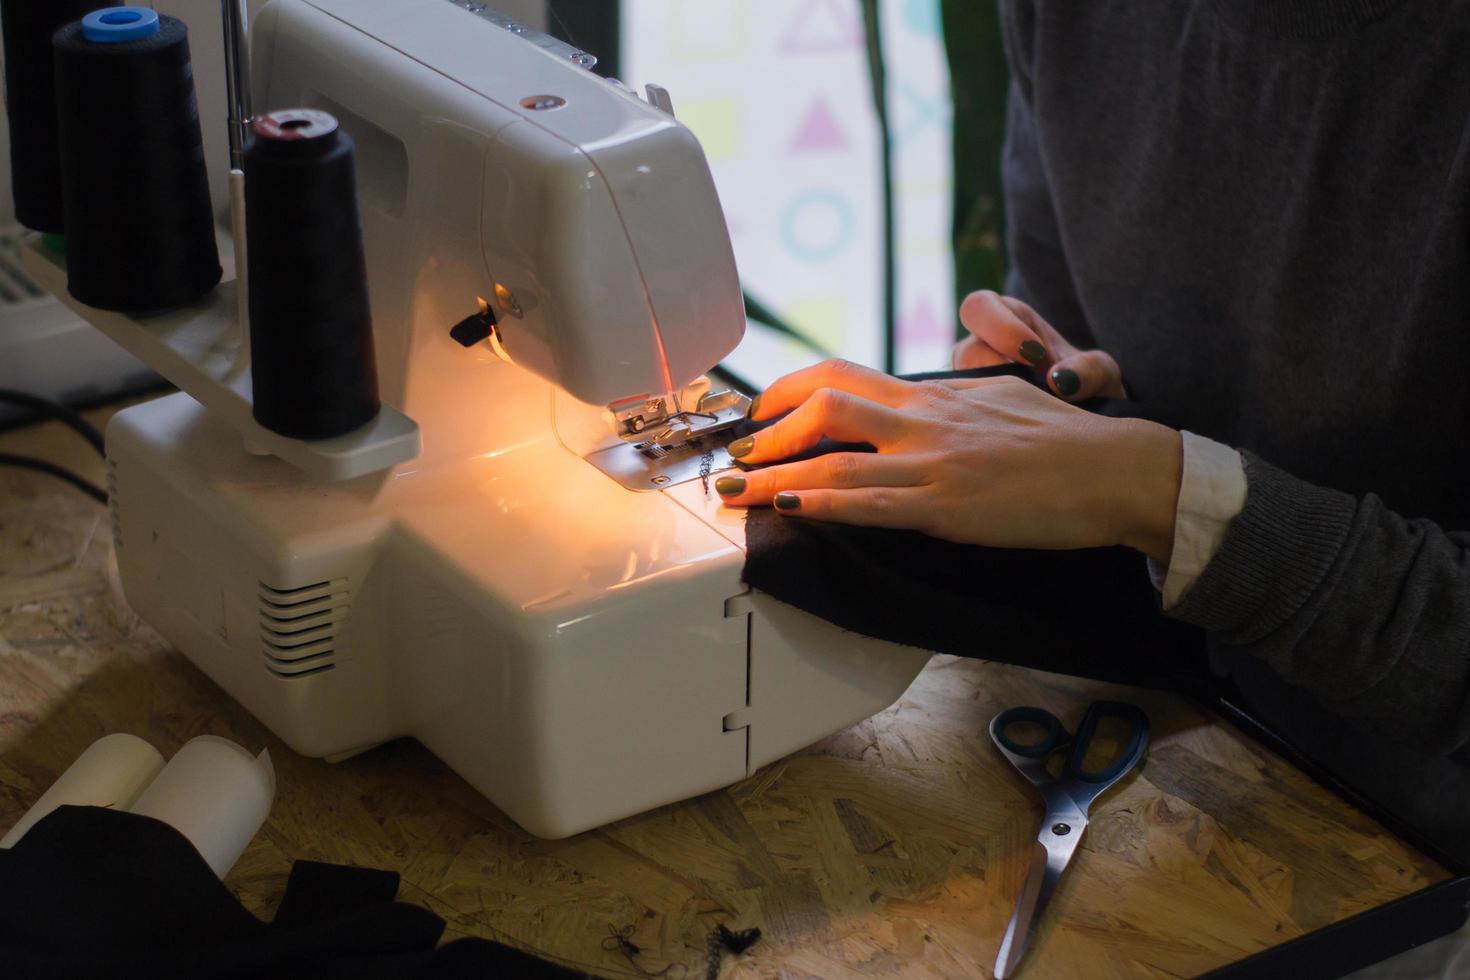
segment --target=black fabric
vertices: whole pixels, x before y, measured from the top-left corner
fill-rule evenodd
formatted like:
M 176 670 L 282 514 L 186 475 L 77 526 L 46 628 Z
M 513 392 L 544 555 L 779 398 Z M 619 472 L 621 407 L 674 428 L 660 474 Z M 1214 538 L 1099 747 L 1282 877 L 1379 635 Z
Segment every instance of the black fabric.
M 444 921 L 424 908 L 394 901 L 399 879 L 396 873 L 302 861 L 295 864 L 274 923 L 263 923 L 244 909 L 184 836 L 163 821 L 105 808 L 62 806 L 36 824 L 10 851 L 0 850 L 0 975 L 10 980 L 91 977 L 126 978 L 385 978 L 577 978 L 587 976 L 483 940 L 460 940 L 436 949 Z
M 272 921 L 275 927 L 304 927 L 327 922 L 342 915 L 356 913 L 377 905 L 394 902 L 399 882 L 398 873 L 382 870 L 335 865 L 306 860 L 299 860 L 292 866 L 285 893 Z
M 981 658 L 1085 677 L 1207 694 L 1212 687 L 1203 638 L 1196 628 L 1165 618 L 1142 556 L 1127 548 L 1043 551 L 986 548 L 941 541 L 918 532 L 841 525 L 781 515 L 770 508 L 750 509 L 746 521 L 747 555 L 743 578 L 749 585 L 838 626 L 863 635 L 955 655 Z M 1041 379 L 1027 367 L 1007 366 L 970 371 L 909 375 L 909 381 L 1015 375 L 1041 387 Z M 1082 406 L 1101 415 L 1159 419 L 1134 402 L 1095 399 Z M 808 456 L 842 449 L 871 451 L 871 446 L 824 444 Z

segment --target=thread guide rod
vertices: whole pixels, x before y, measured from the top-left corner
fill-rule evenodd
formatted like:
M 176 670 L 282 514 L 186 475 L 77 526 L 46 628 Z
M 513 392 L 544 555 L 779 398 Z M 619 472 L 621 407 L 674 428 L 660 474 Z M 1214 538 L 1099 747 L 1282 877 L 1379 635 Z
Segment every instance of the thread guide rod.
M 228 107 L 228 121 L 231 170 L 243 169 L 243 151 L 252 115 L 249 72 L 248 41 L 248 18 L 245 0 L 221 0 Z
M 249 75 L 248 34 L 248 14 L 245 0 L 221 0 L 221 9 L 227 93 L 227 125 L 230 153 L 229 189 L 232 237 L 234 248 L 236 283 L 236 329 L 239 342 L 233 370 L 238 374 L 246 371 L 250 362 L 247 253 L 244 200 L 243 154 L 253 115 Z

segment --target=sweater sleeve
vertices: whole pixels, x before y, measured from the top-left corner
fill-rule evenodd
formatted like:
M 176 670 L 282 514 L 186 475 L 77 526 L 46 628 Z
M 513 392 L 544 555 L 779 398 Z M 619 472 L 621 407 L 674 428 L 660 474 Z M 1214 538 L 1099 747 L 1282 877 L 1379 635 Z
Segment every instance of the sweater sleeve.
M 1445 531 L 1430 521 L 1405 519 L 1372 494 L 1359 498 L 1300 480 L 1244 451 L 1247 481 L 1246 500 L 1209 564 L 1169 615 L 1209 630 L 1226 655 L 1262 657 L 1286 682 L 1308 690 L 1333 711 L 1361 725 L 1434 752 L 1451 752 L 1470 742 L 1470 533 Z

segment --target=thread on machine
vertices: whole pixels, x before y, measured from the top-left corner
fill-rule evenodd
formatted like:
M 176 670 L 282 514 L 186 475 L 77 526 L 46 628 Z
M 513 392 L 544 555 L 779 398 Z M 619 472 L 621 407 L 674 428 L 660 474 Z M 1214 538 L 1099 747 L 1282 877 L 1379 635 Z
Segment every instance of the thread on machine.
M 261 425 L 284 435 L 311 440 L 339 436 L 370 422 L 380 408 L 362 234 L 357 201 L 353 141 L 330 113 L 309 109 L 284 109 L 258 116 L 253 124 L 254 137 L 244 157 L 247 240 L 250 248 L 249 298 L 254 416 Z
M 52 38 L 57 29 L 99 8 L 107 8 L 116 0 L 0 0 L 0 29 L 3 33 L 4 84 L 10 141 L 11 187 L 17 220 L 27 228 L 58 235 L 64 228 Z
M 717 980 L 724 953 L 728 952 L 738 956 L 744 953 L 760 939 L 762 934 L 759 928 L 751 928 L 732 932 L 725 924 L 719 923 L 707 939 L 707 980 Z
M 607 927 L 609 935 L 602 940 L 602 949 L 611 952 L 618 952 L 625 958 L 632 969 L 642 976 L 659 980 L 683 980 L 688 971 L 686 965 L 679 963 L 666 963 L 664 967 L 656 971 L 649 969 L 636 961 L 645 951 L 630 939 L 634 931 L 632 924 L 617 929 L 609 923 Z
M 190 305 L 216 286 L 221 276 L 186 28 L 181 20 L 138 7 L 113 7 L 101 12 L 123 29 L 104 41 L 78 21 L 66 24 L 53 35 L 57 122 L 69 293 L 87 305 L 140 316 Z M 138 25 L 155 17 L 156 25 L 143 37 Z

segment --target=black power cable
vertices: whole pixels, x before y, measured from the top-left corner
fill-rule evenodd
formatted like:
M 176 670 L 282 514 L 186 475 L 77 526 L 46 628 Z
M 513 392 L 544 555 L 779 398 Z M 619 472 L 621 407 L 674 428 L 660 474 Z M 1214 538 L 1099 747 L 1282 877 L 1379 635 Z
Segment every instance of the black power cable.
M 63 423 L 87 440 L 99 454 L 105 456 L 103 433 L 71 409 L 60 403 L 42 397 L 12 389 L 0 388 L 0 403 L 12 404 L 32 411 L 40 418 L 51 418 Z
M 84 478 L 63 467 L 48 461 L 18 454 L 0 453 L 0 465 L 39 471 L 63 480 L 94 499 L 105 504 L 108 499 L 107 492 Z
M 40 418 L 50 418 L 61 422 L 83 437 L 105 459 L 104 439 L 102 432 L 70 408 L 52 400 L 16 390 L 0 388 L 0 403 L 16 405 L 34 412 Z M 107 503 L 107 493 L 89 480 L 55 463 L 20 454 L 0 453 L 0 465 L 31 470 L 44 473 L 65 481 L 100 502 Z

